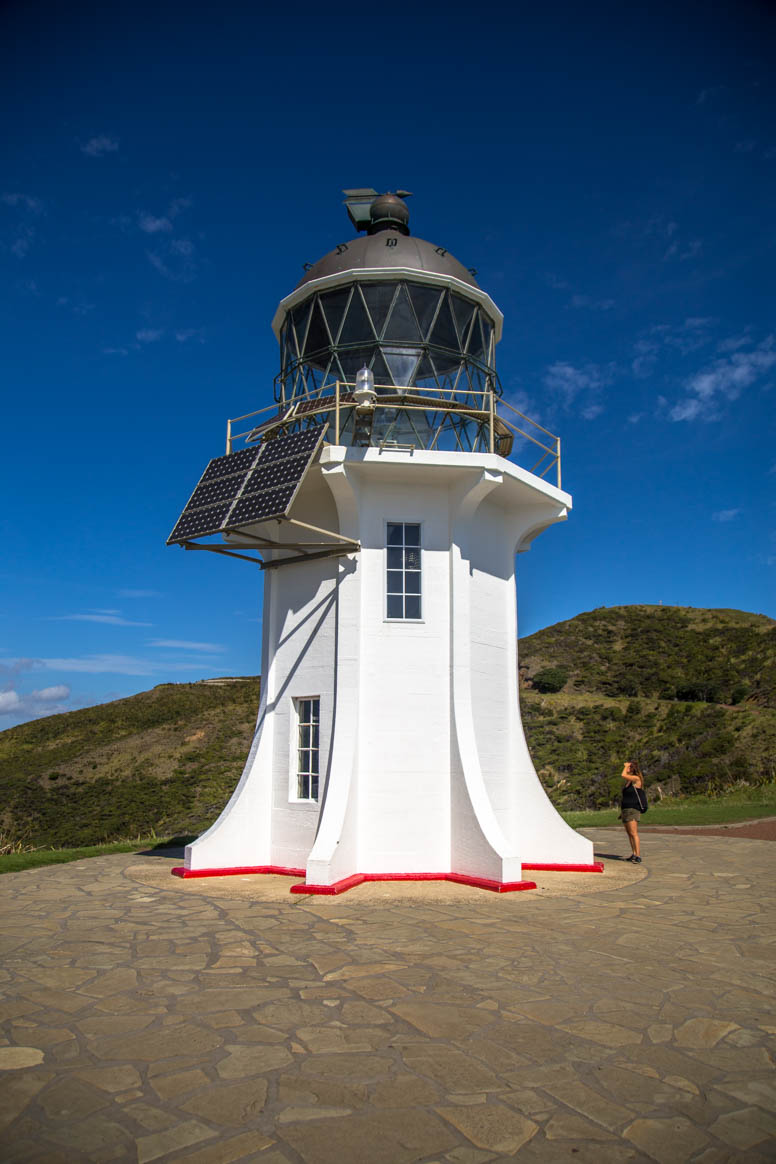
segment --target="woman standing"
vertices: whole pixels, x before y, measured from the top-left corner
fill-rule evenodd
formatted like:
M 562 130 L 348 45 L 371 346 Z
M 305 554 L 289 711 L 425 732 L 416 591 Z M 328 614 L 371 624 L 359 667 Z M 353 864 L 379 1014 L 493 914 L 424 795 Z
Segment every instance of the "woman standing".
M 638 763 L 630 761 L 625 763 L 621 776 L 624 783 L 621 801 L 621 807 L 620 818 L 623 822 L 632 850 L 632 854 L 627 860 L 632 863 L 641 863 L 638 821 L 646 803 L 643 774 Z

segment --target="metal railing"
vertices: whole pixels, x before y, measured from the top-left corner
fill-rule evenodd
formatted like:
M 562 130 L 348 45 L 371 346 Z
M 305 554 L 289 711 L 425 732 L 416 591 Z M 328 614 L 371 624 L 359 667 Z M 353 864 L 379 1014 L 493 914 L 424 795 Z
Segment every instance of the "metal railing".
M 486 451 L 499 454 L 518 463 L 523 461 L 516 454 L 528 445 L 540 454 L 527 469 L 543 479 L 554 467 L 557 487 L 561 488 L 561 439 L 492 392 L 467 390 L 465 401 L 448 389 L 389 385 L 375 385 L 376 398 L 365 410 L 353 398 L 354 383 L 339 381 L 317 392 L 299 395 L 288 405 L 272 405 L 227 420 L 226 453 L 231 455 L 238 440 L 248 444 L 276 434 L 274 430 L 289 431 L 300 423 L 321 414 L 333 414 L 329 440 L 336 445 L 341 443 L 344 428 L 354 414 L 362 417 L 386 408 L 401 413 L 424 412 L 438 418 L 431 428 L 428 440 L 424 441 L 414 428 L 418 447 L 435 450 L 443 432 L 453 432 L 462 451 Z M 478 432 L 473 448 L 465 449 L 453 421 L 455 417 L 474 422 Z M 376 442 L 376 447 L 389 448 L 395 445 L 387 436 Z M 249 420 L 254 421 L 249 428 L 239 432 L 233 427 Z M 256 418 L 267 418 L 256 424 Z

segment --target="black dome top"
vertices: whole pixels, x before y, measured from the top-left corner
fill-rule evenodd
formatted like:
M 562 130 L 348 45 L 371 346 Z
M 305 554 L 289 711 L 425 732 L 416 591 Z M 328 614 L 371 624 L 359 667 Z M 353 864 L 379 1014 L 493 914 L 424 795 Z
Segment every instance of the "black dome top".
M 443 247 L 436 246 L 424 240 L 389 229 L 374 234 L 356 238 L 346 244 L 342 244 L 314 264 L 304 275 L 297 287 L 324 277 L 353 270 L 357 274 L 359 270 L 384 268 L 388 274 L 393 269 L 402 268 L 451 276 L 477 289 L 478 283 L 471 273 Z

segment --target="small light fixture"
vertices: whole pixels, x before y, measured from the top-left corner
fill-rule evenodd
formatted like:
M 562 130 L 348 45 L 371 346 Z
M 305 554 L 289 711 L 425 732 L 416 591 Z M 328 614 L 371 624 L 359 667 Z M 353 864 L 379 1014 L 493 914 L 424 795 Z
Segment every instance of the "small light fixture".
M 374 375 L 370 369 L 364 365 L 356 375 L 356 386 L 353 395 L 356 405 L 356 411 L 360 413 L 373 410 L 377 398 L 374 386 Z

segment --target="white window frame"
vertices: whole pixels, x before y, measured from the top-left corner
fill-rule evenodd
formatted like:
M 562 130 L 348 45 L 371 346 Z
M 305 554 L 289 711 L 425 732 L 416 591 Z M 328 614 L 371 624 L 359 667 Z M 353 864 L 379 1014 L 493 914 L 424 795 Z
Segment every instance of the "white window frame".
M 291 782 L 290 798 L 293 803 L 314 804 L 319 802 L 321 787 L 320 756 L 320 711 L 321 699 L 320 695 L 307 695 L 293 698 L 293 714 Z M 303 707 L 307 703 L 311 703 L 309 723 L 302 719 Z M 318 780 L 314 796 L 313 794 L 313 778 Z M 310 735 L 305 737 L 303 733 L 307 729 Z M 302 743 L 306 739 L 310 739 L 308 744 Z M 309 794 L 305 795 L 305 787 Z
M 423 523 L 418 520 L 391 519 L 385 521 L 385 559 L 383 575 L 384 581 L 384 621 L 392 623 L 420 623 L 424 622 L 423 613 Z M 417 548 L 406 543 L 406 526 L 416 526 L 418 530 L 418 542 L 417 546 L 419 565 L 417 570 L 407 570 L 405 553 L 402 553 L 402 565 L 399 571 L 390 567 L 391 549 L 399 549 L 404 550 Z M 396 615 L 389 612 L 390 597 L 402 597 L 402 610 L 406 609 L 406 599 L 415 597 L 419 598 L 419 612 L 417 616 Z M 402 546 L 389 546 L 389 526 L 402 526 Z M 418 577 L 418 592 L 406 590 L 407 573 Z M 392 588 L 393 582 L 388 575 L 402 573 L 401 591 Z

